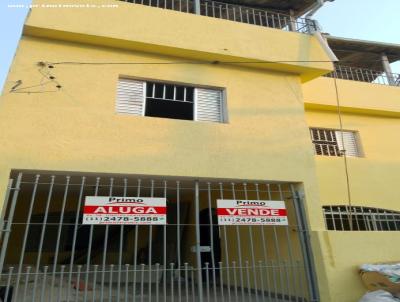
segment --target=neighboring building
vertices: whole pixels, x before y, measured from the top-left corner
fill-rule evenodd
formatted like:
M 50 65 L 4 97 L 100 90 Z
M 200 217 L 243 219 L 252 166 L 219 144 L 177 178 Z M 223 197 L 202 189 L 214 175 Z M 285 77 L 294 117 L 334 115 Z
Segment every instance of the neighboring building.
M 318 9 L 320 0 L 238 0 L 227 3 L 204 0 L 164 0 L 126 1 L 74 0 L 73 5 L 67 0 L 40 0 L 29 13 L 0 104 L 0 201 L 6 200 L 2 207 L 2 247 L 0 251 L 1 295 L 20 301 L 333 301 L 349 302 L 357 300 L 365 290 L 356 271 L 361 263 L 398 260 L 395 245 L 399 237 L 400 217 L 399 194 L 395 187 L 400 181 L 399 133 L 400 129 L 400 77 L 391 72 L 389 63 L 400 60 L 400 46 L 340 38 L 320 34 L 316 21 L 301 17 Z M 83 225 L 83 206 L 87 196 L 162 198 L 167 200 L 167 225 Z M 217 199 L 285 201 L 289 225 L 217 225 Z M 340 65 L 331 63 L 338 57 Z
M 327 232 L 320 233 L 322 255 L 331 287 L 330 292 L 335 301 L 357 301 L 364 289 L 357 273 L 358 265 L 365 263 L 399 261 L 396 244 L 399 240 L 400 222 L 399 192 L 395 189 L 400 180 L 400 144 L 398 139 L 400 128 L 400 75 L 392 73 L 388 62 L 400 61 L 400 45 L 348 39 L 327 36 L 329 44 L 340 61 L 336 68 L 338 100 L 335 91 L 334 74 L 311 81 L 303 85 L 304 100 L 307 122 L 311 129 L 320 129 L 312 131 L 312 138 L 316 147 L 316 170 L 320 191 L 320 201 L 323 207 Z M 336 132 L 341 127 L 337 107 L 339 101 L 345 146 L 350 196 L 350 204 L 348 195 L 344 158 L 337 156 L 342 144 L 341 134 Z M 350 229 L 349 217 L 353 221 Z

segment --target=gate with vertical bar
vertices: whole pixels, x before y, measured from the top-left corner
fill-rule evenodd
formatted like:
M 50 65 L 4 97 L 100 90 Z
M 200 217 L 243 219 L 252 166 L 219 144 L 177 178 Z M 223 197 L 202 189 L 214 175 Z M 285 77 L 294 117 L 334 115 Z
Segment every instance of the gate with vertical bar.
M 13 172 L 10 181 L 2 214 L 0 265 L 1 272 L 0 293 L 4 301 L 118 301 L 163 301 L 200 301 L 269 301 L 273 302 L 290 301 L 319 301 L 302 200 L 298 197 L 294 185 L 289 183 L 249 182 L 238 180 L 196 180 L 185 178 L 83 174 L 79 173 Z M 167 225 L 82 225 L 83 205 L 86 196 L 163 197 L 167 199 Z M 285 202 L 289 225 L 218 225 L 216 213 L 217 199 L 248 200 L 280 200 Z

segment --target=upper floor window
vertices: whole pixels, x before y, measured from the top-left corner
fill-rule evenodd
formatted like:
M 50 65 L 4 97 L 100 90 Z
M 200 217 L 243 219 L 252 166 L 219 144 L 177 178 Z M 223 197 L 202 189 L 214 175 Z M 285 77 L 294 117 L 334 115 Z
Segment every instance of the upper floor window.
M 315 152 L 317 155 L 332 156 L 343 156 L 345 153 L 347 156 L 360 157 L 361 155 L 360 149 L 357 141 L 357 133 L 353 131 L 343 131 L 331 129 L 315 128 L 310 128 L 310 133 L 312 141 L 314 145 Z
M 147 82 L 146 85 L 145 115 L 146 116 L 161 117 L 177 119 L 193 120 L 194 116 L 194 88 L 190 87 L 168 84 L 157 83 L 151 82 Z
M 345 231 L 396 231 L 400 230 L 400 212 L 399 212 L 377 208 L 353 206 L 336 205 L 334 206 L 323 206 L 323 210 L 326 226 L 328 230 Z
M 225 116 L 223 94 L 222 89 L 213 89 L 166 83 L 120 78 L 118 83 L 116 109 L 118 113 L 146 116 L 199 121 L 220 122 L 225 122 Z

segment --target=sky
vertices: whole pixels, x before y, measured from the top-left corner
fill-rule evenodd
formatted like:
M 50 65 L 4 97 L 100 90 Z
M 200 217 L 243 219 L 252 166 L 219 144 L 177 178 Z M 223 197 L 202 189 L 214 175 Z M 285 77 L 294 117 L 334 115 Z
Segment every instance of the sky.
M 324 32 L 330 33 L 331 35 L 352 38 L 400 44 L 400 21 L 399 17 L 400 9 L 400 0 L 336 0 L 333 2 L 328 2 L 315 14 L 314 19 L 318 20 L 322 27 Z M 18 41 L 20 37 L 23 23 L 27 12 L 27 8 L 9 8 L 9 4 L 18 4 L 29 5 L 32 0 L 0 0 L 0 91 L 1 91 L 16 49 Z M 400 73 L 400 61 L 392 65 L 393 72 Z

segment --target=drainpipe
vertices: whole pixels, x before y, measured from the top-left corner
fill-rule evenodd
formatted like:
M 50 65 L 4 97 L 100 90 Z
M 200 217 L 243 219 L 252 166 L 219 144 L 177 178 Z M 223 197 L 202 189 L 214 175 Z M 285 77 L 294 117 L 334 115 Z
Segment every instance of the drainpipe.
M 386 54 L 384 53 L 381 54 L 381 59 L 384 71 L 388 80 L 388 84 L 393 86 L 395 85 L 395 81 L 392 70 L 391 69 L 390 63 Z

